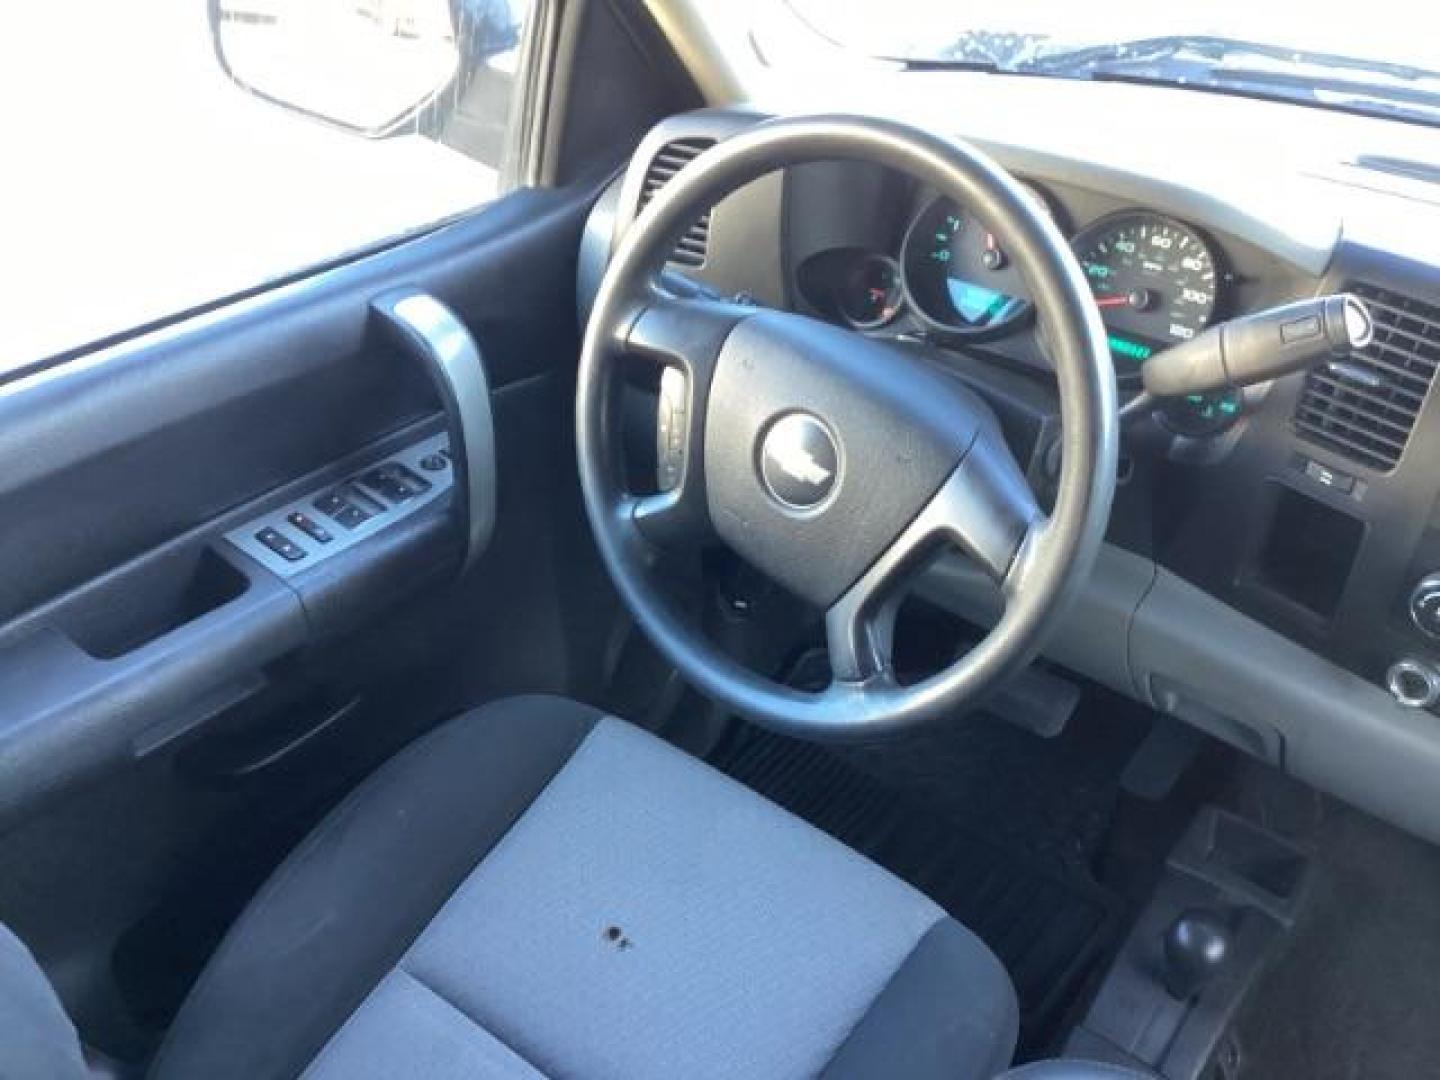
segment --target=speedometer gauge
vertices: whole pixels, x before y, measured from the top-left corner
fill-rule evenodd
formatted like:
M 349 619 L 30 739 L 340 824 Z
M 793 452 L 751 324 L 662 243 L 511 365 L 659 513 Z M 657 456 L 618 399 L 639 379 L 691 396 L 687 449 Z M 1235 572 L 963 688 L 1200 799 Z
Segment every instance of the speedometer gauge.
M 1102 314 L 1119 375 L 1138 375 L 1139 365 L 1160 349 L 1191 339 L 1210 323 L 1215 313 L 1219 277 L 1214 254 L 1204 239 L 1190 227 L 1161 215 L 1147 212 L 1126 212 L 1097 223 L 1074 240 L 1074 248 Z

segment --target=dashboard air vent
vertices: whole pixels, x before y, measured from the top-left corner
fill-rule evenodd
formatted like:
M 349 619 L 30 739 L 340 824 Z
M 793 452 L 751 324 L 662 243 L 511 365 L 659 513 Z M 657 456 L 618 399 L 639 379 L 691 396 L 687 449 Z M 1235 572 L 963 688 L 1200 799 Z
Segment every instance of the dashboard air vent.
M 1357 283 L 1349 290 L 1368 304 L 1375 324 L 1374 341 L 1364 349 L 1353 353 L 1344 364 L 1314 369 L 1308 376 L 1292 423 L 1300 437 L 1328 448 L 1356 462 L 1384 472 L 1393 468 L 1401 458 L 1440 361 L 1440 307 L 1372 286 Z
M 651 161 L 644 178 L 637 211 L 644 208 L 661 188 L 683 168 L 717 141 L 712 138 L 687 138 L 672 141 L 664 145 Z M 696 267 L 703 265 L 706 259 L 710 225 L 710 215 L 707 211 L 690 227 L 678 242 L 671 261 L 682 265 Z

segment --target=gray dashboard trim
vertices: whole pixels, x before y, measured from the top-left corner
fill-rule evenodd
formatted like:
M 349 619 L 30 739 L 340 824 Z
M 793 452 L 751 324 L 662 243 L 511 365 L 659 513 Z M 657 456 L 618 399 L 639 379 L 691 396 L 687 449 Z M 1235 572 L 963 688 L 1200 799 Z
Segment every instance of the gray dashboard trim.
M 1313 785 L 1433 842 L 1440 842 L 1440 718 L 1426 711 L 1402 708 L 1381 689 L 1282 636 L 1143 557 L 1106 544 L 1088 584 L 1044 650 L 1047 657 L 1143 703 L 1177 716 Z M 920 580 L 917 591 L 931 601 L 984 627 L 994 622 L 999 610 L 993 588 L 958 557 L 945 557 Z
M 1044 655 L 1127 696 L 1136 697 L 1140 693 L 1129 664 L 1129 636 L 1135 613 L 1154 581 L 1157 566 L 1152 561 L 1107 544 L 1102 546 L 1089 581 L 1044 647 Z M 919 580 L 918 593 L 976 624 L 988 627 L 997 622 L 1002 612 L 1000 593 L 974 562 L 957 556 L 946 556 L 936 560 Z

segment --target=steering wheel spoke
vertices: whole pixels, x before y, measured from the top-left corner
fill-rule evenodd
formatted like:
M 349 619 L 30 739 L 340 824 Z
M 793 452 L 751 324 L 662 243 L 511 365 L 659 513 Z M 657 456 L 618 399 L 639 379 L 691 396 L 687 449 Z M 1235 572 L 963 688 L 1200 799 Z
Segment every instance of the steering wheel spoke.
M 626 507 L 633 525 L 646 540 L 657 547 L 676 549 L 708 543 L 714 539 L 703 494 L 698 484 L 686 484 L 683 480 L 681 487 L 648 495 L 632 497 Z
M 660 547 L 681 547 L 709 542 L 714 536 L 709 517 L 704 468 L 704 430 L 711 383 L 720 349 L 735 325 L 750 313 L 750 309 L 706 299 L 674 297 L 652 288 L 648 299 L 638 306 L 626 323 L 617 346 L 623 352 L 661 365 L 656 436 L 657 493 L 629 498 L 627 507 L 631 521 L 646 540 Z
M 896 619 L 904 591 L 895 583 L 881 576 L 870 579 L 863 579 L 828 609 L 825 615 L 826 646 L 834 683 L 861 684 L 870 690 L 893 684 L 893 638 Z
M 663 291 L 656 285 L 644 291 L 644 298 L 635 304 L 620 333 L 618 344 L 621 351 L 680 369 L 706 393 L 721 349 L 736 325 L 755 313 L 755 308 L 719 300 L 695 297 L 679 297 Z
M 972 558 L 1008 594 L 1020 576 L 1026 542 L 1046 521 L 1020 469 L 1001 437 L 983 429 L 969 452 L 922 511 L 875 563 L 826 612 L 826 634 L 833 675 L 838 682 L 867 683 L 879 678 L 893 679 L 893 624 L 910 577 L 948 543 Z
M 925 530 L 925 536 L 938 535 L 969 557 L 1008 594 L 1024 565 L 1021 556 L 1032 533 L 1043 527 L 1046 519 L 1020 467 L 998 433 L 982 430 L 973 447 L 916 522 Z

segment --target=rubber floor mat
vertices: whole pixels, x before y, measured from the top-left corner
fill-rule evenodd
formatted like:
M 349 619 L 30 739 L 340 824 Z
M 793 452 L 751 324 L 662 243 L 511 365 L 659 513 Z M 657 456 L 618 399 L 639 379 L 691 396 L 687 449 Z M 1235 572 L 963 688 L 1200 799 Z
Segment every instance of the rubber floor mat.
M 717 750 L 711 764 L 865 855 L 922 891 L 985 941 L 1010 972 L 1021 1008 L 1021 1057 L 1038 1052 L 1053 1035 L 1055 1022 L 1122 927 L 1120 900 L 1093 882 L 1075 880 L 1028 864 L 902 791 L 891 787 L 824 748 L 746 726 L 738 738 Z

